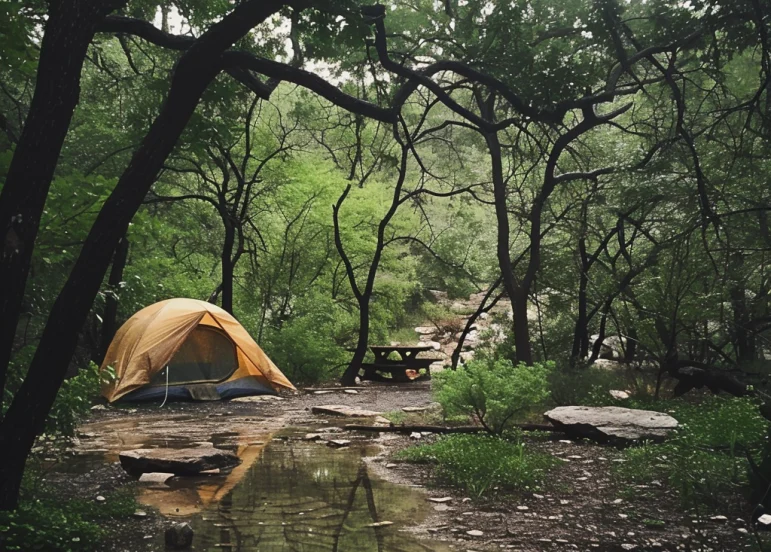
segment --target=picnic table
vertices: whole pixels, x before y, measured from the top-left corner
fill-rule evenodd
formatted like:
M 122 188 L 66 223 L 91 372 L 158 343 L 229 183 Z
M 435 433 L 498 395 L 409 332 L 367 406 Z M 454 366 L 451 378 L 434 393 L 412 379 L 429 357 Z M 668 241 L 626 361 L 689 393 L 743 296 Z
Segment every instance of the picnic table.
M 424 345 L 418 346 L 369 346 L 375 357 L 374 363 L 362 363 L 363 372 L 362 379 L 374 381 L 384 381 L 403 382 L 430 379 L 430 365 L 437 360 L 428 358 L 417 358 L 421 352 L 433 351 L 433 347 Z M 396 353 L 400 359 L 390 359 L 391 353 Z M 390 374 L 390 378 L 383 377 L 383 373 Z M 419 370 L 425 370 L 425 374 L 421 375 Z

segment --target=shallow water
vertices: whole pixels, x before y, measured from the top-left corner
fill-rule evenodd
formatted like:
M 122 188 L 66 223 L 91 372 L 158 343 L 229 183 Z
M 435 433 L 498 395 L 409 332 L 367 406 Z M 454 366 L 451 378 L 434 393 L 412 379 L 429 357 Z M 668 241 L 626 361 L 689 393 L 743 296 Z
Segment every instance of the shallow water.
M 137 500 L 170 518 L 190 521 L 195 533 L 194 550 L 215 552 L 280 551 L 396 552 L 449 551 L 447 544 L 418 538 L 406 530 L 421 523 L 431 511 L 426 495 L 415 489 L 386 482 L 372 475 L 364 458 L 376 455 L 379 449 L 368 440 L 353 441 L 349 447 L 339 449 L 300 439 L 310 428 L 284 429 L 277 433 L 258 429 L 252 424 L 248 432 L 209 433 L 205 438 L 197 432 L 188 435 L 184 428 L 191 421 L 179 419 L 180 431 L 173 435 L 155 430 L 162 425 L 150 420 L 128 427 L 121 421 L 114 427 L 111 422 L 87 429 L 95 432 L 92 438 L 86 437 L 81 456 L 73 458 L 69 468 L 78 471 L 99 461 L 116 461 L 118 450 L 158 446 L 185 447 L 204 440 L 237 453 L 243 462 L 229 474 L 189 478 L 175 478 L 166 485 L 138 485 Z M 164 550 L 162 535 L 154 535 L 153 542 L 157 550 Z M 393 522 L 385 526 L 372 526 L 381 522 Z M 347 434 L 334 438 L 351 438 Z
M 293 441 L 272 441 L 245 472 L 239 482 L 218 500 L 211 503 L 191 522 L 196 535 L 196 550 L 235 552 L 240 551 L 440 551 L 449 550 L 443 544 L 420 540 L 402 529 L 424 521 L 428 511 L 425 495 L 412 489 L 387 483 L 371 475 L 363 458 L 374 451 L 369 447 L 357 446 L 336 450 L 321 444 Z M 376 528 L 372 524 L 389 520 L 393 525 Z

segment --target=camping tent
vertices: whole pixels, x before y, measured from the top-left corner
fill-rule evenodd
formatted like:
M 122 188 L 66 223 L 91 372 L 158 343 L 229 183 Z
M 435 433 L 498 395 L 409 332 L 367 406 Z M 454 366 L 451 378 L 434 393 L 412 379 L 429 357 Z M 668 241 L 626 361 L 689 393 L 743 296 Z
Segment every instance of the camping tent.
M 280 388 L 295 389 L 291 383 L 273 363 L 234 317 L 222 309 L 207 302 L 191 299 L 178 298 L 155 303 L 134 314 L 117 332 L 106 354 L 101 370 L 111 365 L 117 377 L 103 387 L 103 395 L 111 402 L 121 398 L 128 400 L 179 399 L 227 399 L 245 395 L 274 394 Z

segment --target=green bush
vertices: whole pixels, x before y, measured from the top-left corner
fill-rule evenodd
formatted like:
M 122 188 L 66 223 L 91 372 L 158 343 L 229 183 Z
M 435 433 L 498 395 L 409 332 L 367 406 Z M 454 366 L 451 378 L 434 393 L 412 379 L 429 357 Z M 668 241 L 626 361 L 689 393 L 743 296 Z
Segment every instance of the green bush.
M 761 416 L 757 404 L 750 399 L 710 397 L 698 404 L 688 403 L 682 400 L 650 402 L 628 400 L 624 406 L 667 411 L 681 423 L 673 438 L 662 444 L 650 444 L 624 451 L 626 462 L 617 466 L 617 472 L 623 479 L 637 483 L 649 483 L 653 480 L 658 480 L 677 490 L 684 505 L 691 506 L 702 504 L 718 507 L 724 503 L 727 494 L 746 488 L 748 481 L 748 467 L 747 454 L 754 454 L 763 446 L 768 430 L 768 422 Z
M 475 419 L 490 433 L 500 435 L 516 420 L 516 416 L 524 414 L 546 401 L 549 397 L 548 376 L 553 366 L 551 363 L 513 366 L 510 361 L 485 359 L 473 361 L 453 371 L 449 370 L 437 374 L 435 381 L 437 390 L 435 396 L 448 416 L 467 415 Z
M 611 389 L 626 390 L 635 388 L 629 374 L 618 369 L 606 369 L 593 366 L 578 366 L 574 367 L 560 366 L 550 372 L 550 386 L 552 398 L 557 405 L 569 405 L 602 406 L 614 403 L 609 393 Z
M 413 447 L 400 452 L 397 457 L 403 460 L 420 463 L 431 463 L 436 465 L 436 476 L 441 480 L 460 487 L 478 496 L 492 490 L 536 490 L 543 479 L 546 472 L 555 462 L 554 457 L 529 451 L 522 442 L 514 442 L 498 437 L 482 435 L 451 435 L 442 438 L 435 443 Z
M 92 362 L 86 367 L 80 370 L 77 375 L 64 381 L 58 393 L 55 401 L 49 413 L 46 430 L 50 433 L 57 433 L 68 436 L 73 435 L 79 419 L 88 413 L 93 402 L 100 394 L 102 381 L 114 377 L 114 372 L 110 369 L 101 374 L 97 365 Z

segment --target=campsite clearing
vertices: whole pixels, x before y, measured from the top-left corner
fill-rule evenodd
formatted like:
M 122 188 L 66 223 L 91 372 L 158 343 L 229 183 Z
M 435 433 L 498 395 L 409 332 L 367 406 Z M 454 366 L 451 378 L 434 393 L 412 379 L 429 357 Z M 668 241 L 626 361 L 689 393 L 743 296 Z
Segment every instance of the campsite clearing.
M 430 466 L 394 462 L 394 454 L 416 442 L 396 433 L 367 434 L 345 431 L 346 418 L 312 414 L 312 407 L 330 403 L 330 396 L 309 392 L 285 399 L 279 409 L 274 401 L 240 402 L 173 403 L 159 410 L 157 405 L 113 407 L 95 412 L 90 421 L 79 428 L 79 439 L 72 455 L 49 472 L 48 482 L 67 494 L 93 499 L 121 488 L 133 489 L 146 516 L 132 518 L 113 528 L 116 546 L 105 551 L 162 551 L 162 530 L 173 521 L 189 521 L 196 532 L 195 542 L 204 549 L 227 549 L 237 538 L 276 543 L 340 533 L 340 550 L 360 550 L 382 537 L 386 550 L 498 550 L 502 546 L 532 552 L 573 544 L 584 550 L 620 550 L 624 543 L 642 549 L 658 542 L 665 550 L 706 541 L 718 542 L 717 550 L 738 549 L 744 523 L 738 519 L 744 513 L 727 504 L 723 518 L 694 518 L 682 511 L 671 492 L 653 483 L 630 491 L 612 477 L 613 466 L 621 459 L 621 452 L 614 448 L 565 440 L 563 436 L 533 438 L 531 446 L 560 459 L 544 488 L 535 492 L 498 494 L 481 500 L 434 483 Z M 242 461 L 231 473 L 188 478 L 174 477 L 161 482 L 138 483 L 121 469 L 116 455 L 123 450 L 158 447 L 181 447 L 212 446 L 236 453 Z M 430 385 L 412 383 L 401 386 L 364 385 L 356 395 L 333 390 L 334 403 L 400 415 L 423 416 L 422 412 L 402 413 L 402 408 L 431 405 Z M 328 441 L 351 441 L 343 448 L 324 446 Z M 452 497 L 445 503 L 430 501 L 428 497 Z M 437 437 L 429 434 L 420 443 Z M 247 546 L 231 550 L 252 550 Z

